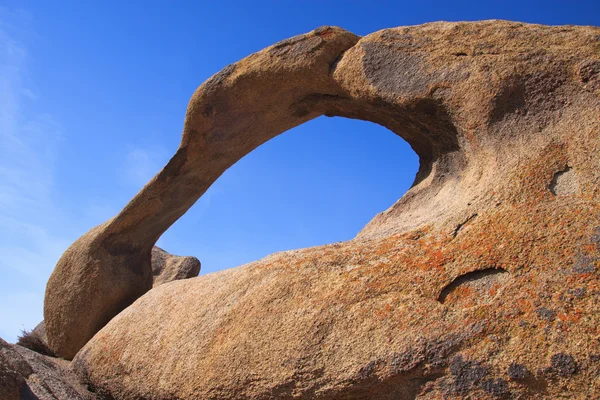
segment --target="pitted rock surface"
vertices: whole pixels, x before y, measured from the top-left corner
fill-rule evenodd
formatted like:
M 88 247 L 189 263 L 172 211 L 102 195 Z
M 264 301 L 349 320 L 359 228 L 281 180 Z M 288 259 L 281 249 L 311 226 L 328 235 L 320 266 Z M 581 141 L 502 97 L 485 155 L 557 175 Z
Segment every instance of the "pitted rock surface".
M 74 368 L 91 386 L 118 399 L 280 399 L 599 398 L 598 333 L 600 251 L 597 240 L 600 223 L 600 95 L 594 66 L 600 61 L 600 28 L 571 26 L 553 27 L 498 21 L 472 23 L 435 23 L 382 30 L 361 38 L 338 28 L 322 28 L 274 45 L 225 68 L 198 88 L 188 106 L 181 146 L 167 165 L 116 217 L 82 237 L 62 257 L 47 287 L 45 309 L 50 346 L 73 360 Z M 159 286 L 142 296 L 151 287 L 150 250 L 160 235 L 195 202 L 226 169 L 262 143 L 295 126 L 322 115 L 355 118 L 381 124 L 406 140 L 420 157 L 420 168 L 413 186 L 394 206 L 374 218 L 352 241 L 276 254 L 238 268 Z M 67 318 L 85 306 L 103 309 L 71 328 Z
M 0 338 L 0 399 L 5 400 L 101 400 L 95 393 L 90 392 L 77 378 L 70 369 L 68 362 L 39 354 L 23 347 L 16 345 L 11 345 Z

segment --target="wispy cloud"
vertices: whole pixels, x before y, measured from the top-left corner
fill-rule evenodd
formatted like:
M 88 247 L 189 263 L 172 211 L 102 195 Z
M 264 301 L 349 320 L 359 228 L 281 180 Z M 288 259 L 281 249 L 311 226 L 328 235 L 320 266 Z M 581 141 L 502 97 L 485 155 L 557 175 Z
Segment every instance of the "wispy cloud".
M 42 318 L 43 298 L 45 283 L 56 262 L 70 241 L 56 233 L 54 228 L 62 218 L 53 198 L 55 165 L 61 142 L 61 127 L 50 115 L 33 111 L 39 98 L 34 89 L 25 84 L 27 80 L 27 67 L 31 61 L 26 46 L 19 38 L 30 19 L 27 14 L 0 8 L 0 227 L 0 270 L 3 278 L 0 282 L 0 335 L 7 340 L 13 341 L 21 328 L 31 329 Z

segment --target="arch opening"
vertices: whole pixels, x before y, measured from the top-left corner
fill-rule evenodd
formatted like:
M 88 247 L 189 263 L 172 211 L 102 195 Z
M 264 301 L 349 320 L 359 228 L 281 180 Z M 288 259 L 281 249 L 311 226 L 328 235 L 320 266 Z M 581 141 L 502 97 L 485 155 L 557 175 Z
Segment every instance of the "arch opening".
M 142 220 L 140 214 L 133 225 L 129 220 L 123 230 L 119 225 L 129 208 L 140 207 L 135 203 L 148 202 L 143 189 L 110 224 L 121 231 L 110 242 L 124 241 L 131 242 L 132 237 L 145 241 L 148 249 L 156 242 L 162 233 L 192 206 L 224 172 L 248 154 L 263 144 L 289 130 L 321 116 L 345 118 L 370 122 L 384 127 L 407 142 L 419 158 L 419 168 L 411 188 L 417 185 L 430 176 L 436 166 L 440 176 L 459 172 L 455 155 L 460 156 L 457 131 L 444 105 L 435 99 L 417 98 L 398 105 L 379 99 L 373 102 L 344 96 L 314 93 L 302 97 L 274 115 L 261 111 L 260 115 L 243 113 L 235 109 L 231 113 L 215 114 L 212 128 L 205 133 L 203 141 L 195 137 L 201 134 L 190 124 L 184 132 L 181 146 L 165 167 L 147 186 L 158 185 L 165 201 L 158 212 Z M 210 107 L 212 113 L 227 106 Z M 228 126 L 229 132 L 222 130 L 223 124 Z M 168 193 L 163 189 L 169 185 L 170 189 Z M 464 163 L 459 159 L 458 164 Z
M 457 132 L 444 105 L 436 100 L 428 98 L 419 98 L 409 102 L 401 107 L 389 103 L 380 99 L 372 103 L 353 100 L 342 97 L 330 98 L 326 97 L 323 104 L 314 106 L 324 108 L 323 115 L 330 117 L 342 117 L 371 122 L 386 128 L 407 142 L 419 157 L 419 168 L 412 186 L 417 185 L 431 173 L 433 164 L 444 154 L 455 152 L 459 149 Z M 312 96 L 306 100 L 312 101 Z
M 338 117 L 332 118 L 319 117 L 270 140 L 248 154 L 226 171 L 189 212 L 160 238 L 159 245 L 179 254 L 194 254 L 201 257 L 203 274 L 244 264 L 276 252 L 333 243 L 352 239 L 376 214 L 389 208 L 411 187 L 418 169 L 418 157 L 405 140 L 382 126 L 366 121 Z

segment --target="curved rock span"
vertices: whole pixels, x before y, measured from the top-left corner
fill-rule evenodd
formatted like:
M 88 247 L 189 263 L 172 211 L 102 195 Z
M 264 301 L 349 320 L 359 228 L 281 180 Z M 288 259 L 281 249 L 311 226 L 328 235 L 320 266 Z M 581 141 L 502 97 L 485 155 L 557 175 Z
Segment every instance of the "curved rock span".
M 499 21 L 472 23 L 438 23 L 382 30 L 361 38 L 339 28 L 326 27 L 280 42 L 225 68 L 198 88 L 188 106 L 181 145 L 171 160 L 116 217 L 81 237 L 63 256 L 46 286 L 45 316 L 49 345 L 61 356 L 74 359 L 74 367 L 93 388 L 116 398 L 282 399 L 287 398 L 360 399 L 459 398 L 597 396 L 600 353 L 598 334 L 600 243 L 600 139 L 600 29 L 591 27 L 551 27 Z M 392 207 L 377 216 L 350 242 L 276 254 L 242 267 L 151 289 L 150 250 L 162 233 L 192 205 L 225 170 L 256 147 L 284 131 L 321 115 L 361 119 L 380 124 L 405 139 L 420 157 L 420 168 L 412 188 Z

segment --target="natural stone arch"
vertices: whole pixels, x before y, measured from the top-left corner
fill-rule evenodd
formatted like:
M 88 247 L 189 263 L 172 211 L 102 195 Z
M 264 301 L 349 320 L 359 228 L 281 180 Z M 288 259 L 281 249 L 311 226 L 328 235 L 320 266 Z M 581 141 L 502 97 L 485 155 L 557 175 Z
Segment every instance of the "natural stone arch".
M 280 42 L 235 64 L 229 65 L 198 88 L 189 103 L 180 147 L 162 171 L 147 184 L 116 217 L 89 232 L 73 244 L 61 258 L 48 283 L 45 300 L 45 318 L 50 345 L 61 357 L 70 358 L 103 326 L 115 315 L 151 288 L 150 252 L 156 241 L 180 216 L 184 214 L 224 171 L 259 145 L 287 130 L 321 115 L 346 117 L 370 121 L 384 126 L 406 139 L 420 157 L 419 181 L 428 175 L 434 162 L 442 155 L 458 149 L 456 132 L 444 107 L 432 98 L 411 98 L 419 82 L 391 82 L 392 86 L 406 85 L 406 100 L 398 104 L 377 96 L 371 96 L 365 84 L 346 80 L 356 63 L 343 57 L 344 52 L 356 43 L 360 37 L 338 28 L 324 27 L 312 32 Z M 385 73 L 392 73 L 396 65 L 384 64 L 382 70 L 375 72 L 373 79 L 387 85 Z
M 117 315 L 80 350 L 70 365 L 95 392 L 118 399 L 161 398 L 195 399 L 199 398 L 398 399 L 457 397 L 600 397 L 594 384 L 598 370 L 593 353 L 597 349 L 598 279 L 600 242 L 599 95 L 598 27 L 551 27 L 496 21 L 472 23 L 438 23 L 389 29 L 366 36 L 347 50 L 333 67 L 334 95 L 414 113 L 425 100 L 447 115 L 456 131 L 458 150 L 440 151 L 430 168 L 399 202 L 376 218 L 352 241 L 277 253 L 246 265 L 154 288 Z M 262 53 L 240 62 L 218 90 L 234 87 L 248 70 L 255 77 L 268 75 L 259 65 L 270 62 L 275 71 L 287 70 Z M 180 166 L 149 185 L 169 185 L 191 170 L 184 154 Z M 69 251 L 84 260 L 114 257 L 88 247 Z M 419 122 L 435 120 L 435 112 L 428 112 Z M 307 49 L 303 58 L 315 56 Z M 289 58 L 295 55 L 288 43 Z
M 486 25 L 488 36 L 477 39 L 482 43 L 506 36 L 506 41 L 516 32 L 524 38 L 531 34 L 522 24 L 485 23 L 477 24 L 435 24 L 430 27 L 389 29 L 362 38 L 341 29 L 326 27 L 283 41 L 227 67 L 199 87 L 188 105 L 181 144 L 173 158 L 131 201 L 117 216 L 82 236 L 65 253 L 57 265 L 47 285 L 44 312 L 50 348 L 68 360 L 113 317 L 152 287 L 150 253 L 155 242 L 208 188 L 226 169 L 262 143 L 293 127 L 321 115 L 338 116 L 361 119 L 380 124 L 403 137 L 419 156 L 421 165 L 413 188 L 392 208 L 374 219 L 358 236 L 367 237 L 418 227 L 443 215 L 440 226 L 464 222 L 466 210 L 497 182 L 492 178 L 498 167 L 485 158 L 490 150 L 502 149 L 501 139 L 520 127 L 507 124 L 509 133 L 496 130 L 493 124 L 517 110 L 507 105 L 513 93 L 523 93 L 511 87 L 512 63 L 503 63 L 490 72 L 490 66 L 464 60 L 464 38 Z M 531 42 L 521 38 L 514 46 L 531 53 Z M 530 75 L 549 67 L 543 63 L 528 65 Z M 544 112 L 532 101 L 531 113 Z

